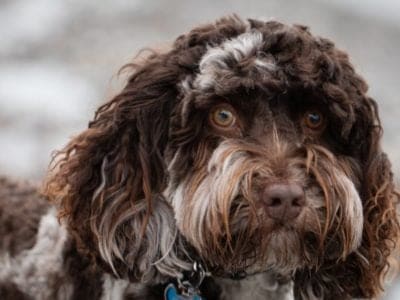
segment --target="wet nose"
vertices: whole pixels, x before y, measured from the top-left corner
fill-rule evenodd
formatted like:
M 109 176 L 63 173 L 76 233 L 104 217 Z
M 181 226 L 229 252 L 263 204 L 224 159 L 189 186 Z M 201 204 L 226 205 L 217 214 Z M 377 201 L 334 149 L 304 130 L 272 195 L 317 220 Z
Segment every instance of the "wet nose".
M 278 184 L 271 184 L 264 188 L 262 195 L 262 199 L 264 203 L 267 214 L 273 219 L 279 221 L 289 221 L 294 219 L 298 217 L 304 207 L 305 203 L 305 197 L 304 192 L 301 186 L 297 184 L 293 183 L 280 183 Z

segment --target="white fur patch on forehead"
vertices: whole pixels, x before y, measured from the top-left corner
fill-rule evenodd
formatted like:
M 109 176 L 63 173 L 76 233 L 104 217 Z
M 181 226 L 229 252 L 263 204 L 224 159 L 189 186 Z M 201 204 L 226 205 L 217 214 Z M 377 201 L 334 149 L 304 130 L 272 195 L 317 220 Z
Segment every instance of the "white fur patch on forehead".
M 239 63 L 254 56 L 254 60 L 252 62 L 255 68 L 265 72 L 271 72 L 276 70 L 276 64 L 271 57 L 260 56 L 259 52 L 262 48 L 264 44 L 264 41 L 262 33 L 256 30 L 251 30 L 253 31 L 246 32 L 232 39 L 226 41 L 220 45 L 209 49 L 202 58 L 199 64 L 199 73 L 194 81 L 194 87 L 200 89 L 207 89 L 213 86 L 216 80 L 225 76 L 230 72 L 233 72 L 232 61 Z

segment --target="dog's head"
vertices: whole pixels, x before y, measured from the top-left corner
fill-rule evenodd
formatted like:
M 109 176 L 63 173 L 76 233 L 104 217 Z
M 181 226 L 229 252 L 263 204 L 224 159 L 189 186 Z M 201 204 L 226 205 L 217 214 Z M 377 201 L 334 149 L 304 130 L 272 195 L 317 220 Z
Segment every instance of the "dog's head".
M 106 268 L 134 280 L 148 281 L 155 274 L 175 276 L 189 267 L 189 257 L 199 259 L 217 275 L 239 272 L 258 272 L 271 269 L 279 274 L 293 276 L 298 294 L 312 293 L 317 297 L 327 292 L 356 296 L 374 296 L 382 287 L 382 280 L 388 268 L 388 259 L 396 242 L 399 228 L 395 208 L 397 200 L 388 159 L 380 149 L 381 127 L 375 101 L 366 95 L 368 85 L 355 72 L 346 55 L 326 39 L 314 37 L 304 26 L 287 26 L 277 22 L 243 21 L 234 16 L 195 29 L 177 39 L 171 50 L 162 54 L 154 53 L 135 68 L 125 88 L 112 100 L 99 108 L 89 128 L 72 140 L 56 157 L 56 168 L 51 172 L 46 193 L 60 205 L 60 215 L 64 217 L 81 250 L 90 255 Z

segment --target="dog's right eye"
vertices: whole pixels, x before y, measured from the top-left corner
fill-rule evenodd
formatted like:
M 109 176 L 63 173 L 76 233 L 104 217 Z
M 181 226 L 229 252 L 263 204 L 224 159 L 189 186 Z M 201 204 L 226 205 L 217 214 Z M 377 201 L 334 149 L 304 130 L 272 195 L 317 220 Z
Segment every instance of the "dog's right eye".
M 319 130 L 323 129 L 324 125 L 325 125 L 325 121 L 322 114 L 317 110 L 310 110 L 305 113 L 304 118 L 305 125 L 309 128 L 313 130 Z
M 221 106 L 214 108 L 210 113 L 210 120 L 213 125 L 219 127 L 226 129 L 230 128 L 234 126 L 236 122 L 236 118 L 233 109 L 227 106 Z

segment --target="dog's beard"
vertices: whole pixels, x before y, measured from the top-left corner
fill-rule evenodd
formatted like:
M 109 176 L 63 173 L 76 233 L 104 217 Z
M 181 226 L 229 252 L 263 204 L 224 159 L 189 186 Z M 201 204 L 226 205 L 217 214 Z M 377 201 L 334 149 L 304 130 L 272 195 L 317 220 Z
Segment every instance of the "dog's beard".
M 225 273 L 245 272 L 257 272 L 270 269 L 282 274 L 288 274 L 302 267 L 317 267 L 326 258 L 337 260 L 343 259 L 360 245 L 362 233 L 362 204 L 355 187 L 350 178 L 351 174 L 346 174 L 350 168 L 341 168 L 342 163 L 336 160 L 328 151 L 321 147 L 298 149 L 294 151 L 283 144 L 269 152 L 241 141 L 227 140 L 217 147 L 209 160 L 208 165 L 188 176 L 175 187 L 170 186 L 166 194 L 174 209 L 177 225 L 181 233 L 196 250 L 208 267 Z M 259 191 L 265 183 L 281 180 L 295 182 L 305 189 L 306 204 L 301 213 L 295 220 L 289 220 L 279 223 L 270 218 L 260 204 Z M 169 167 L 173 170 L 174 159 Z

